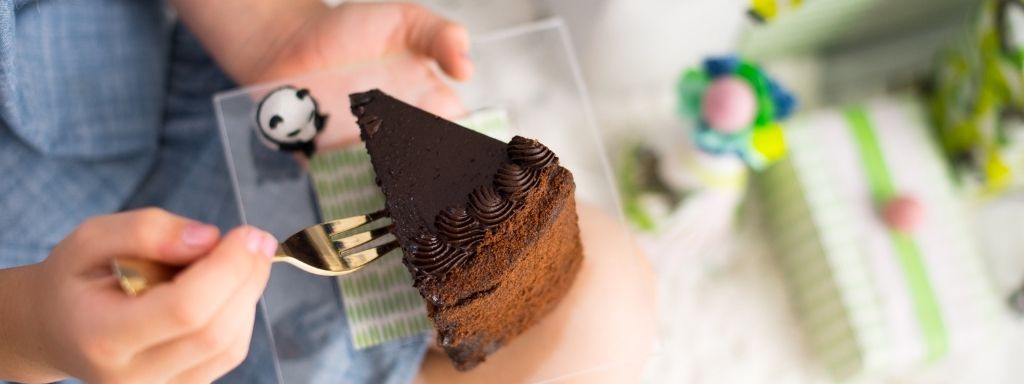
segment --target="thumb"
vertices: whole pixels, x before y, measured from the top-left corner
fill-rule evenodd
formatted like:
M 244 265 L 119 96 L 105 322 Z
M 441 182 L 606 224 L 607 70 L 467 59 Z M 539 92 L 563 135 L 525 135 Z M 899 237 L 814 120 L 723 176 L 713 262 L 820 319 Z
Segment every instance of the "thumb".
M 144 209 L 94 217 L 84 222 L 63 242 L 58 247 L 71 246 L 79 261 L 92 265 L 104 263 L 115 257 L 144 258 L 175 265 L 186 264 L 207 253 L 213 248 L 220 236 L 219 231 L 215 226 L 201 223 L 175 215 L 157 208 Z
M 404 4 L 401 13 L 401 26 L 406 46 L 412 51 L 429 57 L 435 60 L 444 72 L 456 80 L 466 80 L 471 77 L 473 70 L 472 64 L 468 57 L 469 43 L 469 35 L 465 28 L 458 24 L 445 19 L 421 6 L 413 4 Z

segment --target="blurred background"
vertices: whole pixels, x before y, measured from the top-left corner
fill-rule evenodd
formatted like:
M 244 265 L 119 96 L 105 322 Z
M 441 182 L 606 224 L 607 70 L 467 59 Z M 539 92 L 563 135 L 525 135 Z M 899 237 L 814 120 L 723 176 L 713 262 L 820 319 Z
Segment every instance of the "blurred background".
M 1024 368 L 1015 360 L 1024 353 L 1024 326 L 1019 319 L 1016 293 L 1024 279 L 1024 242 L 1019 223 L 1024 214 L 1019 171 L 1024 169 L 1020 132 L 1024 6 L 1011 0 L 753 0 L 423 0 L 423 4 L 467 26 L 475 37 L 552 17 L 565 22 L 627 219 L 657 269 L 661 316 L 657 351 L 645 374 L 649 383 L 806 383 L 843 381 L 899 383 L 1019 383 Z M 721 79 L 743 80 L 718 94 Z

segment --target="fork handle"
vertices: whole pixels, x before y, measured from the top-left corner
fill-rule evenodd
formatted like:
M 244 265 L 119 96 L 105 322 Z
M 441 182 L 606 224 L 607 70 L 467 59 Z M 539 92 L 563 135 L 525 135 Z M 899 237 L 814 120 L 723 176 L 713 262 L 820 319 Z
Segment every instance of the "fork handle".
M 146 259 L 132 258 L 114 258 L 111 263 L 111 269 L 117 279 L 122 290 L 131 296 L 135 296 L 157 284 L 167 282 L 173 279 L 175 275 L 184 268 L 170 265 Z

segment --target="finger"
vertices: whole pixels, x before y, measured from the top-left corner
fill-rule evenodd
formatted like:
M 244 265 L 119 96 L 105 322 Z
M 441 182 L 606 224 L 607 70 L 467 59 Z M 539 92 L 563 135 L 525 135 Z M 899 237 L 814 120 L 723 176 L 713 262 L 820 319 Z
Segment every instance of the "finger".
M 261 292 L 269 271 L 270 257 L 277 248 L 276 240 L 264 231 L 248 226 L 232 230 L 209 255 L 196 261 L 177 275 L 173 281 L 152 287 L 142 295 L 126 303 L 127 308 L 116 315 L 131 321 L 112 319 L 105 323 L 118 325 L 120 329 L 110 330 L 106 334 L 116 334 L 120 337 L 132 337 L 132 345 L 147 347 L 178 338 L 205 328 L 228 302 L 235 299 L 236 292 L 253 278 L 257 280 L 256 288 Z
M 80 266 L 91 266 L 108 263 L 113 257 L 132 257 L 150 259 L 172 264 L 185 264 L 210 251 L 219 237 L 219 230 L 214 226 L 204 224 L 178 216 L 157 208 L 144 209 L 94 217 L 82 223 L 59 247 L 74 247 L 73 252 L 62 252 L 57 254 L 74 254 L 72 262 Z
M 448 119 L 454 119 L 465 115 L 465 109 L 454 90 L 444 82 L 436 71 L 432 69 L 428 59 L 420 57 L 402 61 L 388 66 L 386 70 L 386 75 L 391 81 L 392 87 L 387 87 L 382 90 L 396 98 L 411 104 L 419 108 Z M 409 86 L 409 84 L 416 84 L 416 86 Z
M 168 372 L 168 378 L 181 375 L 192 379 L 182 382 L 206 382 L 222 375 L 242 361 L 247 353 L 255 317 L 256 306 L 269 276 L 270 266 L 257 266 L 244 286 L 240 287 L 229 301 L 203 329 L 159 345 L 141 353 L 135 360 L 141 365 L 160 372 Z M 193 370 L 197 372 L 186 373 Z
M 438 78 L 432 74 L 430 80 L 432 85 L 422 96 L 417 104 L 420 108 L 448 119 L 455 119 L 463 117 L 467 114 L 466 108 L 462 103 L 455 91 Z
M 201 383 L 211 382 L 223 376 L 241 364 L 248 355 L 255 321 L 255 311 L 248 311 L 252 316 L 248 316 L 249 321 L 240 323 L 240 327 L 236 326 L 233 341 L 228 347 L 223 349 L 215 356 L 182 372 L 169 383 Z
M 405 29 L 402 30 L 406 45 L 414 52 L 425 55 L 434 59 L 445 73 L 457 80 L 467 80 L 472 76 L 473 66 L 468 56 L 469 46 L 469 35 L 465 28 L 460 25 L 443 18 L 421 6 L 413 4 L 404 4 L 401 15 L 403 22 L 399 24 Z

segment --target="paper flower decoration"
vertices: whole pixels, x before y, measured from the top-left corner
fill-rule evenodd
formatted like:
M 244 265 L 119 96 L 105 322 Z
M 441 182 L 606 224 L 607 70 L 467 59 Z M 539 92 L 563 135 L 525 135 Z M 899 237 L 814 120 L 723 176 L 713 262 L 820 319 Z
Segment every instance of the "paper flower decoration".
M 996 195 L 1021 182 L 1021 138 L 1014 131 L 1024 115 L 1024 44 L 1015 39 L 1024 27 L 1019 21 L 1024 15 L 1024 4 L 1020 1 L 989 0 L 981 3 L 980 14 L 972 27 L 944 53 L 932 80 L 929 96 L 931 115 L 943 148 L 953 161 L 955 168 L 970 187 L 980 187 L 981 195 Z
M 755 20 L 761 22 L 773 21 L 779 14 L 791 11 L 799 7 L 803 4 L 804 0 L 750 0 L 750 7 L 747 13 Z
M 784 137 L 779 121 L 789 116 L 796 106 L 796 99 L 755 65 L 733 56 L 708 58 L 701 69 L 691 69 L 685 73 L 678 84 L 679 108 L 681 114 L 698 122 L 695 132 L 695 142 L 698 148 L 706 152 L 719 155 L 734 154 L 740 157 L 753 169 L 760 170 L 785 155 Z

